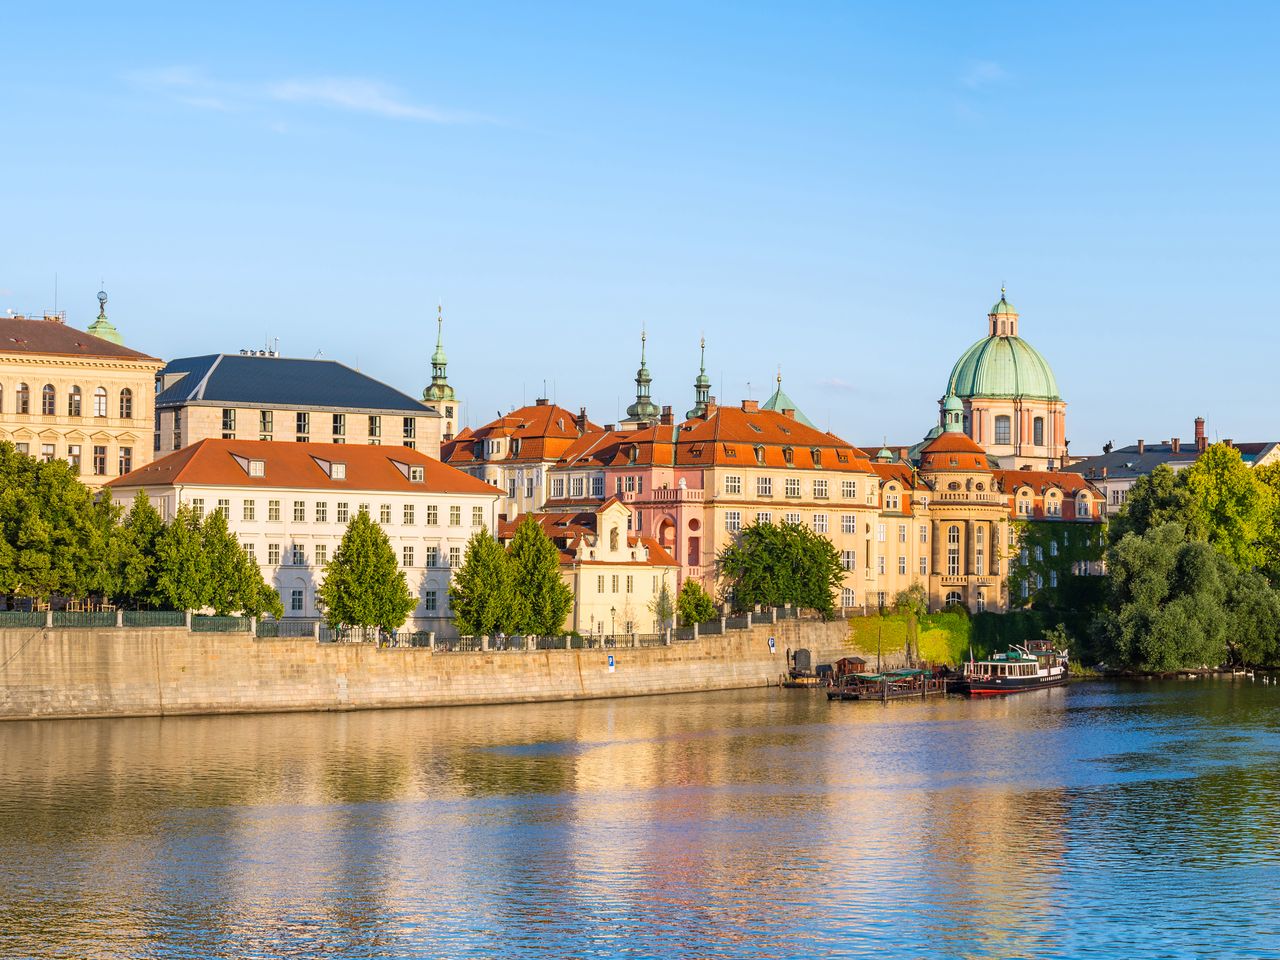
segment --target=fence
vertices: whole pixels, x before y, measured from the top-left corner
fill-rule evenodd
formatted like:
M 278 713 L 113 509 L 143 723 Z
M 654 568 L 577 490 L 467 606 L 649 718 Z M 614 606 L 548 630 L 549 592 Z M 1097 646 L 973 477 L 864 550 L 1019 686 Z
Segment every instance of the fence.
M 191 623 L 191 632 L 212 633 L 249 632 L 253 629 L 253 622 L 251 618 L 245 617 L 221 616 L 193 616 Z

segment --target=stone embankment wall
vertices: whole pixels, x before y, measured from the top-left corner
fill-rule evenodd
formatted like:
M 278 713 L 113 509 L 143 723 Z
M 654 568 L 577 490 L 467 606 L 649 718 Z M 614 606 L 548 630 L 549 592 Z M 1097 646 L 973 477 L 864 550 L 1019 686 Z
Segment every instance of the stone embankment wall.
M 0 719 L 142 716 L 382 708 L 567 700 L 742 688 L 775 684 L 786 669 L 785 650 L 809 647 L 821 661 L 850 653 L 848 623 L 787 620 L 671 645 L 633 649 L 436 653 L 423 648 L 379 648 L 369 644 L 320 644 L 308 639 L 257 639 L 247 634 L 192 633 L 182 628 L 120 629 L 0 629 Z M 768 637 L 775 637 L 775 652 L 770 652 Z

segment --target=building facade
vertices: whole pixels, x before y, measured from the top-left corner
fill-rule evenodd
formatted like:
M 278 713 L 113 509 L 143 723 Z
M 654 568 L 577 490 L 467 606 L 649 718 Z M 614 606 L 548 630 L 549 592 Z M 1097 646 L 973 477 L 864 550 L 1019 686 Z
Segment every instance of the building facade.
M 154 379 L 163 361 L 126 347 L 105 314 L 106 294 L 99 294 L 100 312 L 89 333 L 67 326 L 63 315 L 37 317 L 0 317 L 0 440 L 14 443 L 19 450 L 45 460 L 65 459 L 86 485 L 96 488 L 151 461 Z
M 222 511 L 231 531 L 260 566 L 264 577 L 280 594 L 287 618 L 317 618 L 316 591 L 323 579 L 324 565 L 333 557 L 351 518 L 364 509 L 386 532 L 417 602 L 409 626 L 447 636 L 453 634 L 447 589 L 453 571 L 461 565 L 468 539 L 479 529 L 496 532 L 499 491 L 416 450 L 401 446 L 214 439 L 201 439 L 108 484 L 113 500 L 126 508 L 140 490 L 168 520 L 183 503 L 202 513 Z
M 218 354 L 174 360 L 164 366 L 157 377 L 153 447 L 157 455 L 167 454 L 203 439 L 221 439 L 405 446 L 439 459 L 444 419 L 438 410 L 336 361 L 288 358 L 249 351 L 238 354 Z

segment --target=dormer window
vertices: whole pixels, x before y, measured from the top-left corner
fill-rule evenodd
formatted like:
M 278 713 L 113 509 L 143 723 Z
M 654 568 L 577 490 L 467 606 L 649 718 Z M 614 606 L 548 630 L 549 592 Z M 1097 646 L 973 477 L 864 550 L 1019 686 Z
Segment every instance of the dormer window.
M 330 464 L 329 471 L 329 475 L 332 480 L 345 480 L 347 475 L 345 463 L 334 462 Z
M 758 433 L 763 433 L 762 428 L 757 424 L 751 421 L 748 425 L 752 430 Z
M 754 448 L 755 458 L 758 465 L 763 465 L 765 461 L 765 448 L 761 445 L 756 445 Z
M 265 476 L 265 461 L 261 460 L 250 460 L 248 464 L 248 473 L 250 477 L 261 478 Z
M 409 478 L 410 482 L 421 483 L 424 481 L 424 468 L 419 465 L 411 465 L 409 469 Z
M 818 448 L 812 448 L 811 451 L 812 460 L 815 467 L 822 467 L 822 451 Z
M 783 447 L 783 453 L 784 461 L 789 465 L 793 464 L 794 460 L 794 450 L 790 447 Z
M 518 456 L 520 451 L 521 441 L 519 438 L 513 438 L 511 445 L 511 451 L 513 456 Z

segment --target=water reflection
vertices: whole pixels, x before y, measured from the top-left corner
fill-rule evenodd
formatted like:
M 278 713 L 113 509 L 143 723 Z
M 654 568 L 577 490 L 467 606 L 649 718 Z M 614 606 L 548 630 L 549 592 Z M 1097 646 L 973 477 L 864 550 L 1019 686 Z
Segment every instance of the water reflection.
M 833 705 L 805 693 L 768 691 L 498 708 L 0 725 L 0 955 L 31 957 L 522 956 L 793 957 L 824 955 L 998 957 L 1265 955 L 1279 952 L 1280 909 L 1269 894 L 1280 855 L 1272 828 L 1280 811 L 1278 690 L 1229 682 L 1139 686 L 1091 684 L 1003 701 Z

